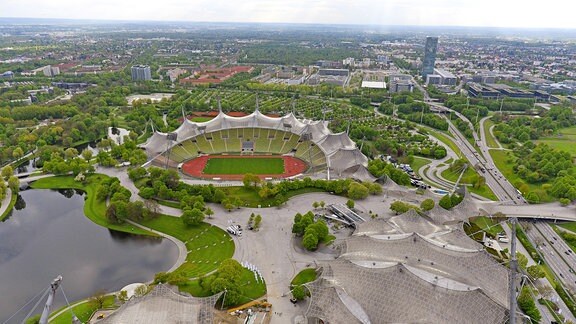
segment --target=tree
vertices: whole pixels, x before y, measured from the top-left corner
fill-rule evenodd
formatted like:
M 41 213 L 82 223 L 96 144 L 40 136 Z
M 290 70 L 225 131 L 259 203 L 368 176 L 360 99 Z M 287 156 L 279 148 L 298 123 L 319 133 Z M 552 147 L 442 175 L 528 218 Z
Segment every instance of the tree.
M 214 212 L 211 208 L 207 207 L 206 207 L 204 211 L 204 213 L 210 220 L 212 217 L 213 214 L 214 216 Z
M 395 201 L 391 203 L 390 208 L 393 211 L 398 215 L 398 214 L 402 214 L 410 210 L 411 209 L 418 211 L 418 207 L 417 206 L 402 202 L 403 201 Z
M 125 290 L 121 290 L 119 294 L 117 296 L 118 300 L 120 300 L 122 302 L 126 302 L 128 300 L 127 291 Z
M 137 297 L 141 297 L 145 295 L 147 293 L 148 289 L 146 285 L 144 284 L 142 284 L 135 288 L 134 295 Z
M 292 295 L 295 299 L 299 301 L 304 300 L 307 296 L 307 290 L 304 285 L 299 285 L 295 287 L 294 287 L 292 291 Z
M 366 198 L 369 194 L 369 192 L 368 188 L 367 188 L 361 184 L 356 182 L 351 182 L 348 188 L 348 196 L 350 199 L 357 200 Z
M 519 265 L 521 269 L 526 269 L 526 268 L 528 261 L 527 257 L 521 253 L 517 252 L 516 254 L 517 258 L 518 265 Z
M 325 205 L 325 203 L 323 200 L 319 202 L 320 208 L 324 209 Z
M 88 149 L 84 149 L 81 153 L 83 159 L 87 161 L 88 162 L 90 161 L 93 155 L 93 153 L 92 151 Z
M 15 176 L 10 176 L 8 179 L 8 186 L 13 193 L 18 193 L 20 184 L 19 179 Z
M 318 237 L 316 233 L 312 231 L 310 231 L 303 237 L 302 242 L 303 245 L 306 249 L 311 251 L 316 249 L 318 245 Z
M 439 205 L 443 208 L 447 210 L 451 209 L 453 207 L 452 202 L 452 201 L 449 194 L 447 194 L 441 198 L 439 202 Z
M 312 205 L 314 209 L 317 209 L 319 207 L 319 203 L 316 201 L 314 201 Z
M 66 160 L 70 160 L 78 156 L 78 151 L 74 148 L 69 148 L 64 151 L 64 155 Z
M 246 188 L 252 187 L 255 188 L 257 187 L 261 180 L 260 179 L 258 176 L 250 173 L 248 173 L 244 175 L 243 179 L 243 183 Z
M 13 158 L 17 160 L 19 160 L 24 154 L 24 153 L 22 149 L 23 148 L 17 147 L 13 150 L 12 154 Z
M 204 215 L 201 210 L 200 210 L 196 208 L 191 209 L 187 208 L 189 209 L 184 210 L 182 214 L 181 218 L 184 224 L 188 226 L 196 226 L 200 224 L 204 219 Z
M 347 199 L 346 205 L 349 209 L 353 209 L 355 205 L 355 202 L 353 200 L 349 199 L 348 201 Z
M 8 179 L 12 176 L 14 175 L 12 166 L 8 165 L 2 169 L 1 174 L 2 177 L 7 180 Z
M 262 218 L 260 214 L 259 214 L 255 216 L 254 221 L 254 228 L 259 228 L 262 220 Z
M 531 278 L 534 280 L 545 277 L 545 273 L 539 265 L 532 265 L 527 268 L 527 271 Z
M 434 200 L 430 199 L 425 199 L 425 200 L 421 202 L 420 207 L 423 211 L 428 211 L 434 208 L 435 204 Z
M 539 323 L 541 319 L 541 315 L 539 311 L 536 306 L 531 294 L 529 286 L 524 286 L 521 291 L 518 297 L 518 305 L 521 310 L 527 315 L 531 318 L 532 322 Z
M 151 199 L 146 199 L 144 202 L 145 209 L 146 208 L 149 212 L 149 216 L 153 217 L 158 216 L 160 209 L 159 203 L 155 200 Z
M 103 308 L 105 300 L 106 294 L 104 290 L 98 290 L 89 298 L 89 302 L 96 308 L 99 309 Z

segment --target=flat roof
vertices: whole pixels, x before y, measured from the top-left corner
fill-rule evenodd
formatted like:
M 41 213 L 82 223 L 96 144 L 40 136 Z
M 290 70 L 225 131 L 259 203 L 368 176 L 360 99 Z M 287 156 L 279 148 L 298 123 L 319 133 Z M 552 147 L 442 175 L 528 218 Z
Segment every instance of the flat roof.
M 382 81 L 362 81 L 361 87 L 364 88 L 370 88 L 385 89 L 386 87 L 386 83 Z

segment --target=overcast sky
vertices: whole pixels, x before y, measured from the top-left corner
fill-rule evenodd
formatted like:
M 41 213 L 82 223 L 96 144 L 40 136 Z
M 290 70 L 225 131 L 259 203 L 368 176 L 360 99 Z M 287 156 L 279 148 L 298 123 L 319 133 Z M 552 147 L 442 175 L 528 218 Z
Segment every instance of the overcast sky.
M 81 19 L 146 20 L 212 22 L 261 22 L 349 24 L 448 26 L 526 27 L 533 28 L 576 28 L 576 1 L 572 0 L 385 0 L 153 0 L 0 0 L 0 17 L 66 18 Z

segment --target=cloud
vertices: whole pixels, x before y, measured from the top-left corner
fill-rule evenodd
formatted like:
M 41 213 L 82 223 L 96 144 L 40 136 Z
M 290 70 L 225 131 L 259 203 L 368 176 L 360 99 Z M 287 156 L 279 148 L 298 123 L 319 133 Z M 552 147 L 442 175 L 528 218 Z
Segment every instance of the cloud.
M 161 1 L 141 0 L 103 0 L 99 1 L 85 0 L 0 0 L 2 4 L 1 16 L 12 17 L 67 18 L 90 19 L 153 20 L 205 21 L 216 22 L 274 22 L 393 25 L 436 25 L 528 27 L 553 27 L 576 28 L 576 20 L 572 19 L 571 14 L 576 5 L 560 0 L 548 0 L 545 5 L 534 0 L 486 0 L 482 1 L 462 0 L 358 0 L 354 1 L 334 0 L 253 0 L 234 1 L 224 0 L 165 0 Z

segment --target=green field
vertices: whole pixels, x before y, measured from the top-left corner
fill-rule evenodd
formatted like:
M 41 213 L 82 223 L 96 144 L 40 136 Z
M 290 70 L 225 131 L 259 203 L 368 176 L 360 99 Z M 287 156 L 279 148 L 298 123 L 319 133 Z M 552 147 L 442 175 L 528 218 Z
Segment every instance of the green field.
M 418 157 L 415 156 L 412 163 L 410 163 L 410 165 L 413 170 L 415 174 L 418 174 L 418 171 L 423 167 L 431 163 L 431 160 L 426 158 Z
M 284 173 L 284 160 L 281 158 L 209 158 L 207 164 L 203 171 L 204 174 L 211 174 L 216 175 L 220 174 L 233 175 L 250 173 L 255 174 L 280 174 Z
M 463 155 L 461 151 L 456 144 L 451 136 L 446 134 L 442 132 L 436 131 L 429 129 L 426 130 L 433 136 L 451 148 L 455 153 L 457 155 L 460 157 L 463 156 Z
M 494 124 L 491 119 L 488 119 L 483 123 L 486 140 L 486 145 L 490 148 L 500 148 L 496 140 L 492 135 L 490 132 L 490 127 Z
M 82 301 L 72 308 L 73 313 L 75 314 L 82 323 L 87 323 L 93 313 L 97 311 L 98 307 L 94 303 L 90 301 L 86 302 Z M 57 324 L 72 323 L 72 314 L 70 311 L 66 311 L 57 317 L 48 321 L 52 324 Z M 110 308 L 114 307 L 115 301 L 115 296 L 109 295 L 104 298 L 104 308 Z M 52 312 L 57 313 L 58 311 Z
M 553 136 L 540 138 L 540 139 L 535 141 L 535 143 L 544 143 L 550 146 L 550 147 L 569 152 L 571 155 L 576 156 L 576 145 L 573 144 L 576 143 L 576 126 L 560 129 L 560 136 Z
M 210 272 L 217 269 L 221 262 L 233 256 L 235 247 L 232 238 L 224 231 L 217 227 L 206 223 L 202 223 L 197 226 L 185 226 L 180 218 L 176 217 L 162 215 L 154 219 L 142 221 L 141 224 L 161 232 L 171 235 L 185 243 L 188 252 L 185 263 L 178 268 L 175 272 L 180 273 L 189 278 L 193 278 L 205 275 Z
M 317 274 L 316 269 L 312 268 L 306 268 L 301 271 L 292 279 L 291 284 L 293 286 L 297 285 L 301 285 L 315 280 L 317 278 Z

